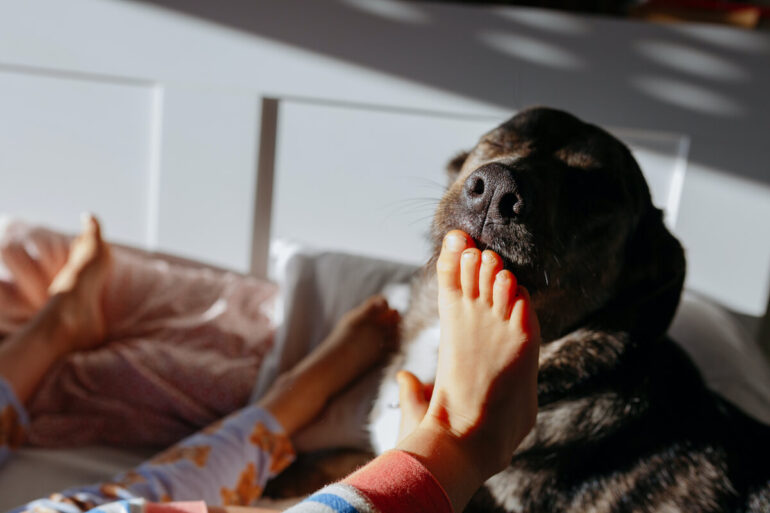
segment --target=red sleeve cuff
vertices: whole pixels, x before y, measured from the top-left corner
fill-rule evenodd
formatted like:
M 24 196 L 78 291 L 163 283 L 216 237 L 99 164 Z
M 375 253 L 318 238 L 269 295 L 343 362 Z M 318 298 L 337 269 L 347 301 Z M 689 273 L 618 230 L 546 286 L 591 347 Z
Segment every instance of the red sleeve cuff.
M 145 504 L 144 513 L 208 513 L 208 509 L 206 503 L 202 501 L 187 501 L 185 502 L 153 503 L 149 502 Z
M 453 513 L 450 501 L 445 491 L 433 475 L 417 459 L 403 451 L 393 450 L 383 454 L 342 481 L 354 487 L 364 494 L 381 513 L 403 513 L 418 512 Z

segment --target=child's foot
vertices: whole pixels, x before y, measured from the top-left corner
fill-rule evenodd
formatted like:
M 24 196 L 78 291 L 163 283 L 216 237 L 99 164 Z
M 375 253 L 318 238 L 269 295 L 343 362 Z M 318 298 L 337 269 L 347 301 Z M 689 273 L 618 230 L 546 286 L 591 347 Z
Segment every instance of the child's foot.
M 65 352 L 94 348 L 104 342 L 105 330 L 105 322 L 102 305 L 102 293 L 111 261 L 109 246 L 102 240 L 100 226 L 97 220 L 90 214 L 82 219 L 83 232 L 73 240 L 66 263 L 56 275 L 48 288 L 48 293 L 51 297 L 50 307 L 55 308 L 60 324 Z
M 418 427 L 427 412 L 432 394 L 433 384 L 427 385 L 423 383 L 412 373 L 406 370 L 402 370 L 397 373 L 396 377 L 399 388 L 399 399 L 400 415 L 399 432 L 397 441 L 401 441 Z
M 398 328 L 400 317 L 397 311 L 390 309 L 385 299 L 380 296 L 374 296 L 345 315 L 338 323 L 330 335 L 311 353 L 291 370 L 280 377 L 259 403 L 274 415 L 290 436 L 295 433 L 319 414 L 328 400 L 396 348 L 398 341 Z
M 441 337 L 439 361 L 435 386 L 426 419 L 429 423 L 472 445 L 484 459 L 504 464 L 533 425 L 537 407 L 536 383 L 539 340 L 539 327 L 527 290 L 517 284 L 515 276 L 503 267 L 501 258 L 492 251 L 479 252 L 468 235 L 460 231 L 453 231 L 446 235 L 437 264 Z

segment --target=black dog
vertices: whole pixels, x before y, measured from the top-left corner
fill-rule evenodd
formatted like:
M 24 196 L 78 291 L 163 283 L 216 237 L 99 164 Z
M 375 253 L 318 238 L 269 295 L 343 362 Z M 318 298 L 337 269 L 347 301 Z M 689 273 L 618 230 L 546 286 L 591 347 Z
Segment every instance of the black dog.
M 514 455 L 509 469 L 491 478 L 472 500 L 466 511 L 551 512 L 770 512 L 770 428 L 755 422 L 707 390 L 692 363 L 664 334 L 678 305 L 685 274 L 684 250 L 663 224 L 661 211 L 654 207 L 643 175 L 628 149 L 611 135 L 566 113 L 538 107 L 521 113 L 484 136 L 474 149 L 450 162 L 451 184 L 435 214 L 432 231 L 437 256 L 444 233 L 456 227 L 471 234 L 480 249 L 489 248 L 500 254 L 506 265 L 531 292 L 543 334 L 539 378 L 539 412 L 536 426 Z M 393 374 L 400 368 L 425 366 L 425 362 L 413 362 L 416 344 L 437 344 L 437 337 L 427 334 L 437 319 L 434 259 L 415 283 L 411 308 L 404 320 L 404 346 L 389 368 L 371 419 L 375 435 L 391 401 Z

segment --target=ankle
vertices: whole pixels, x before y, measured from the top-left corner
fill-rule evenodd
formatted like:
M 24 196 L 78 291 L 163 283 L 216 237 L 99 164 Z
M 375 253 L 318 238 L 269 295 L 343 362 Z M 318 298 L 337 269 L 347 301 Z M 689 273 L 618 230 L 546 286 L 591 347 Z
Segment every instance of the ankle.
M 455 511 L 462 511 L 474 492 L 493 474 L 483 460 L 479 458 L 473 446 L 444 427 L 430 422 L 423 422 L 409 435 L 397 444 L 396 449 L 409 453 L 424 465 L 438 481 L 446 492 Z
M 40 330 L 45 331 L 45 341 L 50 349 L 57 357 L 61 357 L 73 351 L 72 341 L 79 336 L 77 310 L 71 292 L 63 292 L 52 295 L 44 307 L 38 322 Z
M 292 370 L 282 374 L 278 377 L 265 395 L 259 402 L 260 406 L 270 412 L 283 428 L 287 436 L 292 436 L 316 417 L 324 407 L 327 398 L 317 390 L 304 374 Z

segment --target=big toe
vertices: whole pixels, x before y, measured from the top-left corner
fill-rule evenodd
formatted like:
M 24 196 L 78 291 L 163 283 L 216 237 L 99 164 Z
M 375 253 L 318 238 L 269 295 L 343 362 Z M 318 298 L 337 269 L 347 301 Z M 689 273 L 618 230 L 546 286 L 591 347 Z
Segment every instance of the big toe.
M 372 320 L 376 321 L 383 317 L 389 310 L 389 306 L 384 296 L 378 294 L 368 298 L 362 303 L 349 312 L 349 321 L 362 320 Z
M 440 295 L 449 294 L 460 294 L 462 290 L 461 275 L 461 256 L 464 250 L 474 247 L 473 241 L 469 235 L 459 230 L 452 230 L 445 236 L 440 254 L 437 261 L 436 268 Z

